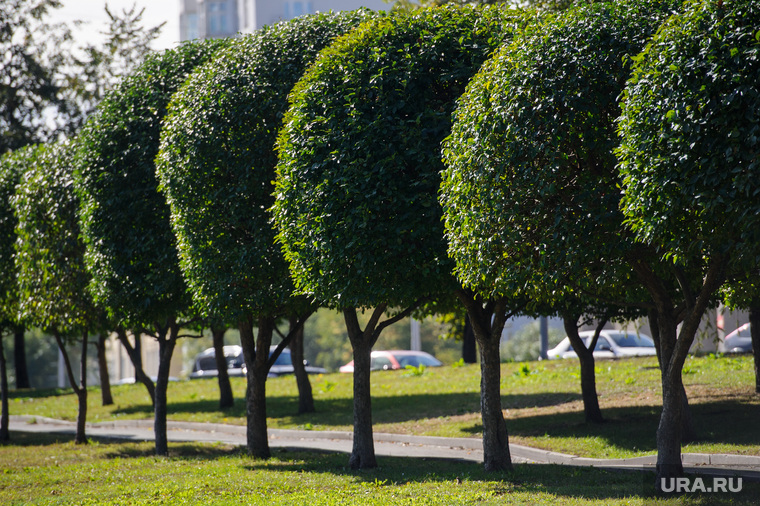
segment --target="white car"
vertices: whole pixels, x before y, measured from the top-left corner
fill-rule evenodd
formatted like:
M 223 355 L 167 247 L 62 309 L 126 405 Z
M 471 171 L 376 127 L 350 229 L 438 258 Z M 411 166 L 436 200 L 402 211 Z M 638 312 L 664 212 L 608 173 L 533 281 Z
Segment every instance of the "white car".
M 593 354 L 595 358 L 615 358 L 639 356 L 651 356 L 656 355 L 655 345 L 652 339 L 647 335 L 634 332 L 617 330 L 602 330 L 598 340 Z M 578 358 L 571 345 L 569 338 L 565 337 L 556 347 L 547 351 L 548 359 Z M 587 347 L 594 335 L 594 331 L 583 331 L 578 333 Z

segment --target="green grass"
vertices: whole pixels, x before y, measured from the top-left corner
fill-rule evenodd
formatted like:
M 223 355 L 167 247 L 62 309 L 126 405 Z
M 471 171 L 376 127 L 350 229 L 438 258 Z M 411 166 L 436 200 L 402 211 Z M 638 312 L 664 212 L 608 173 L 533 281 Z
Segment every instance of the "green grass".
M 652 491 L 653 474 L 606 471 L 598 469 L 540 465 L 517 465 L 511 474 L 486 474 L 478 464 L 431 459 L 381 458 L 377 469 L 357 472 L 346 469 L 346 455 L 276 451 L 272 459 L 265 461 L 251 459 L 238 448 L 204 444 L 172 444 L 169 458 L 153 457 L 153 444 L 93 440 L 90 444 L 77 446 L 57 436 L 27 433 L 12 433 L 12 444 L 0 445 L 0 505 L 79 505 L 97 504 L 152 505 L 158 504 L 303 505 L 447 505 L 468 504 L 491 505 L 688 505 L 754 505 L 760 491 L 760 484 L 745 482 L 741 493 L 689 495 L 666 499 L 656 497 Z
M 661 404 L 659 373 L 654 357 L 616 361 L 602 361 L 597 363 L 597 386 L 606 423 L 599 425 L 585 423 L 583 414 L 577 362 L 571 360 L 502 364 L 502 400 L 511 442 L 582 456 L 614 458 L 655 454 L 655 435 Z M 479 366 L 429 368 L 419 376 L 402 371 L 377 372 L 372 374 L 373 416 L 376 432 L 479 438 L 482 432 L 479 411 Z M 754 374 L 751 356 L 708 356 L 688 358 L 684 378 L 700 439 L 684 448 L 684 452 L 709 453 L 760 454 L 760 434 L 755 428 L 760 415 L 760 396 L 754 395 Z M 297 416 L 297 393 L 293 377 L 274 378 L 267 381 L 269 428 L 304 428 L 316 430 L 352 430 L 352 376 L 337 373 L 311 377 L 317 413 Z M 244 379 L 233 378 L 236 407 L 225 411 L 218 410 L 218 388 L 215 380 L 171 382 L 168 394 L 170 420 L 208 421 L 241 425 L 245 423 Z M 99 391 L 93 389 L 89 395 L 88 421 L 152 418 L 152 411 L 145 389 L 140 384 L 113 387 L 115 406 L 100 407 Z M 25 414 L 75 420 L 77 403 L 71 391 L 12 391 L 11 414 Z

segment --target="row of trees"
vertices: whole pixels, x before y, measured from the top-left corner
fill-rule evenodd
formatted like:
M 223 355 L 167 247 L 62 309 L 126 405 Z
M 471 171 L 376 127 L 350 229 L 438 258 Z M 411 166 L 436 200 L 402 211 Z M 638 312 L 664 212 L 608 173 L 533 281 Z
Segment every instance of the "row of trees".
M 29 149 L 4 158 L 3 167 L 18 167 L 13 193 L 15 288 L 39 324 L 83 332 L 90 328 L 72 307 L 64 311 L 42 301 L 70 302 L 58 293 L 89 294 L 111 329 L 136 329 L 154 334 L 162 348 L 155 408 L 156 450 L 164 455 L 168 363 L 181 326 L 201 319 L 239 327 L 248 371 L 248 449 L 254 455 L 267 458 L 265 383 L 275 319 L 289 318 L 292 329 L 277 351 L 297 336 L 305 318 L 319 306 L 342 310 L 354 355 L 354 445 L 350 459 L 352 468 L 374 467 L 369 370 L 370 351 L 383 329 L 410 313 L 464 305 L 480 349 L 483 438 L 486 469 L 511 468 L 506 424 L 501 410 L 499 343 L 505 320 L 514 314 L 560 315 L 580 360 L 586 418 L 601 420 L 593 379 L 593 355 L 577 335 L 579 321 L 649 316 L 662 372 L 663 411 L 658 433 L 658 478 L 682 474 L 680 444 L 691 431 L 681 371 L 700 319 L 723 286 L 738 304 L 754 300 L 751 279 L 757 268 L 758 205 L 760 32 L 756 32 L 760 9 L 749 0 L 723 1 L 630 0 L 584 6 L 554 16 L 516 9 L 443 7 L 378 15 L 367 11 L 309 16 L 278 24 L 241 39 L 188 44 L 150 57 L 107 96 L 76 140 L 58 147 Z M 66 195 L 37 214 L 25 211 L 26 195 L 60 186 Z M 36 173 L 54 173 L 69 167 L 62 183 L 33 184 Z M 77 219 L 55 228 L 49 216 L 69 208 L 73 204 Z M 86 291 L 67 282 L 74 272 L 88 278 Z M 36 242 L 36 230 L 69 242 Z M 370 318 L 362 328 L 358 314 L 367 311 Z M 61 250 L 68 256 L 57 271 Z

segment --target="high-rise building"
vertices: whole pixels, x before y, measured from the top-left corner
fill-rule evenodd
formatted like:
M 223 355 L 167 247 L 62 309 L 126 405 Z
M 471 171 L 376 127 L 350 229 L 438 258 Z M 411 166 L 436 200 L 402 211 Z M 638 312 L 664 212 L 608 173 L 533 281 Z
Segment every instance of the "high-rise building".
M 250 33 L 265 25 L 269 25 L 305 14 L 330 11 L 349 10 L 365 7 L 375 10 L 385 10 L 391 6 L 382 0 L 181 0 L 180 21 L 180 39 L 186 40 L 235 36 L 239 32 Z
M 216 38 L 233 36 L 239 32 L 238 13 L 238 0 L 182 0 L 180 12 L 180 36 L 181 40 Z

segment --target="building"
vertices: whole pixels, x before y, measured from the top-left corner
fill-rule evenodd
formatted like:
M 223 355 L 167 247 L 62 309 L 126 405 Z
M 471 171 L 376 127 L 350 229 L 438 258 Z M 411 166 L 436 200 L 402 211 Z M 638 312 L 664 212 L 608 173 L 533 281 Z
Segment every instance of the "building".
M 391 5 L 381 0 L 181 0 L 180 15 L 180 40 L 186 40 L 228 37 L 241 33 L 250 33 L 264 26 L 303 15 L 329 11 L 352 10 L 365 7 L 375 10 L 387 10 Z

